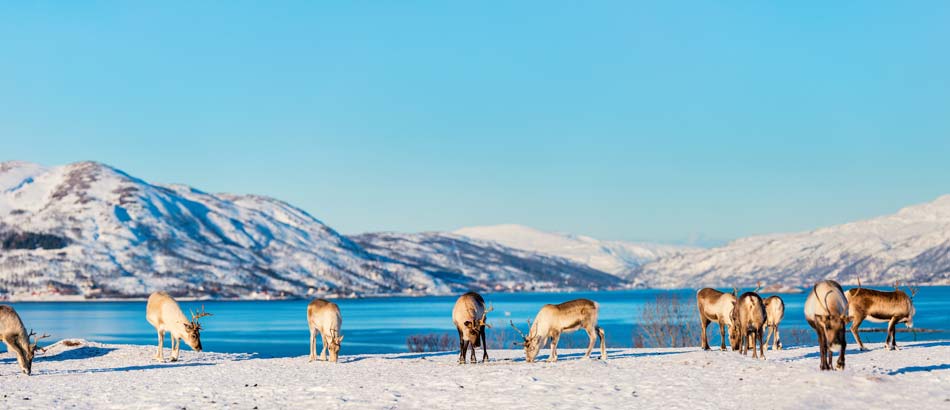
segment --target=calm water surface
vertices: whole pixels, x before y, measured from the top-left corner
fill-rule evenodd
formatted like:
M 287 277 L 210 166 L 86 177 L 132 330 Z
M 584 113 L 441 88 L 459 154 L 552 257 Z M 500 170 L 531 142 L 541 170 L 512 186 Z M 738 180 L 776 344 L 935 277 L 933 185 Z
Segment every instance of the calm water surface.
M 295 356 L 308 354 L 309 333 L 306 322 L 307 300 L 291 301 L 228 301 L 180 302 L 184 311 L 202 305 L 215 316 L 203 318 L 202 342 L 206 350 L 221 352 L 254 352 L 264 356 Z M 456 296 L 434 297 L 405 297 L 336 300 L 343 314 L 344 354 L 405 352 L 407 336 L 415 334 L 444 333 L 456 334 L 450 316 Z M 27 327 L 51 334 L 53 339 L 80 338 L 107 343 L 132 344 L 156 344 L 156 332 L 145 320 L 145 301 L 131 302 L 25 302 L 11 303 L 19 313 Z M 495 334 L 509 340 L 515 336 L 507 321 L 512 320 L 526 332 L 526 320 L 534 317 L 541 305 L 583 297 L 597 301 L 601 305 L 600 324 L 607 333 L 608 347 L 631 346 L 640 310 L 645 303 L 654 302 L 658 294 L 672 294 L 691 306 L 695 306 L 695 289 L 679 290 L 636 290 L 601 292 L 484 294 L 486 301 L 496 308 L 488 317 L 494 328 L 489 330 L 489 339 Z M 942 329 L 937 333 L 898 333 L 898 341 L 950 339 L 950 287 L 922 287 L 915 299 L 917 328 Z M 785 294 L 786 315 L 782 325 L 783 341 L 788 345 L 795 344 L 795 330 L 808 328 L 802 313 L 806 294 Z M 571 338 L 562 340 L 561 344 L 586 344 L 586 335 L 581 331 Z M 867 342 L 883 342 L 884 333 L 866 333 L 861 336 Z M 718 345 L 718 329 L 711 325 L 711 344 Z M 862 327 L 887 327 L 866 321 Z M 802 338 L 812 336 L 808 333 L 798 331 Z

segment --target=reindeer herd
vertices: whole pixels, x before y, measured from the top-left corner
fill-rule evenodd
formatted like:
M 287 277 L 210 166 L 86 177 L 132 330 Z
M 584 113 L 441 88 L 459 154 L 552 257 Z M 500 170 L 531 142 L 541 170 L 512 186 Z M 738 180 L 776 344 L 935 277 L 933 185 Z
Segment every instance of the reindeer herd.
M 919 290 L 915 287 L 908 287 L 909 295 L 899 288 L 899 283 L 895 284 L 894 291 L 880 291 L 862 288 L 858 279 L 858 287 L 845 292 L 839 283 L 831 280 L 824 280 L 815 284 L 809 292 L 804 307 L 806 321 L 816 333 L 819 347 L 820 370 L 831 370 L 834 350 L 840 351 L 834 368 L 842 371 L 845 367 L 846 338 L 844 333 L 848 323 L 852 323 L 850 329 L 861 350 L 866 350 L 858 334 L 858 328 L 864 320 L 888 323 L 885 347 L 890 350 L 896 350 L 896 324 L 903 323 L 912 328 L 914 313 L 913 298 Z M 703 350 L 710 350 L 706 327 L 715 321 L 720 327 L 721 350 L 726 350 L 726 328 L 728 325 L 730 344 L 733 350 L 747 355 L 751 347 L 753 358 L 764 358 L 769 339 L 774 336 L 773 350 L 781 350 L 779 325 L 784 317 L 785 309 L 784 301 L 779 296 L 771 296 L 764 300 L 756 293 L 761 290 L 761 285 L 754 290 L 737 297 L 738 291 L 734 288 L 731 294 L 708 288 L 697 291 L 697 305 L 702 328 L 701 337 Z
M 908 287 L 909 294 L 899 289 L 899 282 L 891 292 L 862 288 L 858 279 L 858 287 L 845 292 L 836 281 L 824 280 L 815 284 L 808 294 L 804 307 L 805 320 L 815 331 L 818 339 L 821 370 L 832 370 L 833 350 L 840 351 L 834 368 L 841 370 L 845 368 L 846 326 L 851 323 L 850 329 L 861 350 L 866 350 L 858 334 L 858 328 L 864 320 L 888 323 L 885 345 L 888 350 L 896 350 L 895 326 L 900 323 L 913 328 L 915 287 Z M 697 304 L 701 327 L 701 348 L 710 351 L 707 328 L 712 322 L 719 325 L 721 348 L 725 352 L 727 331 L 731 349 L 745 355 L 751 350 L 753 358 L 764 358 L 771 338 L 773 351 L 782 349 L 779 327 L 785 313 L 784 301 L 777 295 L 762 299 L 759 285 L 755 290 L 739 295 L 736 288 L 730 294 L 706 287 L 697 292 Z M 526 363 L 534 362 L 543 346 L 550 344 L 549 362 L 558 361 L 557 346 L 562 334 L 583 329 L 590 338 L 584 358 L 589 358 L 598 338 L 600 342 L 600 360 L 606 360 L 605 332 L 598 325 L 598 303 L 587 299 L 578 299 L 556 304 L 543 305 L 533 320 L 528 320 L 528 335 L 524 334 L 511 320 L 510 324 L 521 337 Z M 154 359 L 164 362 L 163 346 L 166 332 L 171 336 L 171 361 L 177 361 L 182 340 L 197 352 L 202 351 L 199 319 L 211 315 L 203 309 L 187 318 L 175 300 L 165 292 L 156 292 L 149 297 L 146 307 L 146 319 L 157 331 L 158 347 Z M 482 347 L 482 362 L 488 361 L 486 329 L 491 328 L 486 316 L 495 309 L 486 306 L 482 295 L 469 291 L 458 298 L 452 311 L 452 319 L 459 336 L 459 364 L 467 364 L 466 354 L 470 353 L 470 363 L 476 363 L 476 348 Z M 324 299 L 315 299 L 307 306 L 307 321 L 310 332 L 310 361 L 316 361 L 316 337 L 321 335 L 322 349 L 319 361 L 337 362 L 344 337 L 341 333 L 342 315 L 338 305 Z M 30 376 L 38 341 L 50 335 L 36 337 L 32 330 L 28 333 L 16 311 L 10 306 L 0 305 L 0 338 L 14 354 L 23 373 Z

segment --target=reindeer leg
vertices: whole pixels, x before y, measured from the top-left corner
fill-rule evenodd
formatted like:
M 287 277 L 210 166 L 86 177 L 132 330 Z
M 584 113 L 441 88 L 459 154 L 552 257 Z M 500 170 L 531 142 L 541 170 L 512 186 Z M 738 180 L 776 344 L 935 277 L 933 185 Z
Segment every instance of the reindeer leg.
M 590 357 L 591 352 L 594 347 L 596 343 L 596 339 L 597 337 L 594 328 L 584 328 L 589 338 L 589 343 L 584 358 L 587 359 Z
M 465 356 L 467 349 L 466 343 L 462 336 L 462 332 L 460 329 L 458 332 L 459 337 L 460 351 L 460 355 L 458 360 L 459 364 L 465 364 L 466 360 Z
M 765 361 L 765 356 L 766 344 L 763 343 L 763 329 L 759 328 L 757 332 L 757 341 L 759 345 L 759 349 L 761 358 Z
M 470 351 L 470 359 L 471 357 L 470 363 L 473 364 L 477 364 L 476 353 L 476 344 L 475 342 L 471 342 L 469 343 Z M 476 341 L 478 340 L 477 338 Z
M 836 370 L 844 370 L 845 368 L 846 341 L 845 339 L 841 344 L 838 359 L 836 365 Z M 829 357 L 829 365 L 830 363 L 831 357 Z
M 897 319 L 893 317 L 888 323 L 887 334 L 890 340 L 890 345 L 889 350 L 897 350 L 896 339 L 896 327 Z
M 16 336 L 7 336 L 3 338 L 3 342 L 7 345 L 9 351 L 14 352 L 17 358 L 19 364 L 25 362 L 26 357 L 26 353 L 20 345 L 14 338 Z
M 171 337 L 172 351 L 172 355 L 170 359 L 170 362 L 174 362 L 178 361 L 179 355 L 179 339 L 172 334 Z
M 775 326 L 775 344 L 773 348 L 773 349 L 782 350 L 782 344 L 780 340 L 780 337 L 779 326 L 777 323 Z
M 487 337 L 484 326 L 483 325 L 480 333 L 480 337 L 482 342 L 483 352 L 483 357 L 482 361 L 483 363 L 488 361 L 489 357 L 488 358 L 487 347 Z
M 765 334 L 765 345 L 768 346 L 768 345 L 773 333 L 772 327 L 770 325 L 766 325 L 764 328 Z
M 600 345 L 601 355 L 600 359 L 603 360 L 607 360 L 606 348 L 605 341 L 605 333 L 603 329 L 598 326 L 599 327 L 595 327 L 595 329 L 598 334 L 600 338 Z
M 316 360 L 316 334 L 315 330 L 312 326 L 310 329 L 310 337 L 309 342 L 310 340 L 309 362 L 312 362 Z
M 868 350 L 864 345 L 859 335 L 859 327 L 862 323 L 865 317 L 861 316 L 856 316 L 853 321 L 851 328 L 851 332 L 859 346 L 860 350 L 864 351 Z
M 323 332 L 320 332 L 322 344 L 321 351 L 320 360 L 323 361 L 327 361 L 328 338 L 327 334 L 326 336 Z
M 154 359 L 159 361 L 164 363 L 163 352 L 164 336 L 164 332 L 160 330 L 157 332 L 158 342 L 158 347 L 156 355 Z
M 551 349 L 551 353 L 547 361 L 550 362 L 557 362 L 557 345 L 559 341 L 560 335 L 562 334 L 558 333 L 553 335 L 551 339 L 551 343 L 550 345 Z
M 827 370 L 826 365 L 826 358 L 825 354 L 826 346 L 825 339 L 823 334 L 820 330 L 816 328 L 816 332 L 818 337 L 819 350 L 820 364 L 820 370 Z
M 701 316 L 701 345 L 703 350 L 710 350 L 710 347 L 708 341 L 707 328 L 710 322 L 707 318 Z
M 726 351 L 726 340 L 725 329 L 725 325 L 723 322 L 719 322 L 720 333 L 721 341 L 721 351 Z

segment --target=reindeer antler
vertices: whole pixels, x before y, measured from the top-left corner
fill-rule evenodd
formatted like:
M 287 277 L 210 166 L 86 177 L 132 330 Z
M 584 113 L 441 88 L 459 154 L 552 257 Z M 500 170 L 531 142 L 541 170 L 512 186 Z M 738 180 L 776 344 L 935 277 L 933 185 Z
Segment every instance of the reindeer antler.
M 512 328 L 513 328 L 520 334 L 523 339 L 527 339 L 527 337 L 524 333 L 520 331 L 520 329 L 516 327 L 513 323 L 514 322 L 510 320 L 510 324 Z M 529 319 L 529 323 L 530 325 L 530 321 Z
M 33 339 L 33 343 L 31 344 L 35 347 L 38 344 L 39 340 L 50 337 L 50 335 L 46 333 L 45 333 L 41 336 L 37 337 Z M 27 337 L 29 343 L 29 339 L 34 337 L 37 334 L 32 330 L 34 329 L 31 329 Z
M 763 290 L 762 282 L 763 281 L 757 281 L 755 290 L 753 290 L 753 293 L 758 293 L 762 288 Z
M 857 280 L 858 285 L 857 289 L 854 294 L 854 296 L 857 296 L 860 292 L 862 288 L 860 287 L 862 286 L 860 277 L 858 277 Z
M 481 319 L 482 324 L 488 327 L 489 328 L 491 328 L 491 325 L 487 323 L 487 314 L 494 311 L 494 309 L 493 304 L 490 304 L 488 309 L 483 312 L 483 315 Z
M 190 311 L 192 317 L 191 322 L 195 324 L 197 324 L 199 319 L 203 317 L 210 316 L 213 314 L 205 312 L 204 305 L 202 305 L 200 312 Z
M 909 282 L 906 286 L 910 294 L 910 298 L 913 300 L 914 296 L 915 297 L 919 290 L 919 286 L 914 285 L 910 285 Z

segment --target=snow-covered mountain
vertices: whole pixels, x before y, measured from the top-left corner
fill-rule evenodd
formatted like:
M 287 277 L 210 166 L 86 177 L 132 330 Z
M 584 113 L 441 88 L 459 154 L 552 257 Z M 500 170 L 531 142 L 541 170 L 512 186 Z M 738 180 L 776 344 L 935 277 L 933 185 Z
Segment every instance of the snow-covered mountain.
M 945 195 L 931 202 L 904 208 L 895 214 L 801 233 L 758 236 L 741 239 L 719 248 L 670 256 L 644 265 L 629 272 L 627 277 L 639 286 L 660 287 L 725 286 L 751 286 L 760 280 L 768 284 L 781 284 L 795 286 L 807 286 L 821 279 L 830 278 L 845 284 L 855 284 L 859 276 L 864 284 L 887 285 L 898 281 L 934 285 L 950 285 L 950 195 Z
M 587 236 L 547 232 L 520 225 L 508 224 L 501 225 L 460 228 L 452 233 L 475 239 L 491 241 L 513 248 L 559 256 L 604 272 L 615 274 L 621 274 L 650 261 L 695 250 L 691 248 L 669 245 L 598 240 Z
M 183 185 L 152 184 L 100 163 L 85 162 L 50 168 L 26 162 L 0 162 L 0 297 L 25 298 L 51 298 L 73 295 L 80 297 L 140 297 L 161 289 L 180 295 L 218 297 L 304 296 L 310 294 L 441 294 L 494 285 L 496 272 L 529 288 L 559 287 L 567 284 L 595 288 L 606 282 L 600 277 L 589 283 L 552 276 L 551 269 L 564 268 L 560 275 L 584 277 L 586 270 L 539 256 L 525 255 L 509 259 L 496 252 L 497 265 L 452 275 L 448 270 L 405 260 L 399 253 L 378 249 L 382 255 L 372 253 L 300 209 L 274 199 L 250 195 L 211 194 Z M 519 266 L 504 266 L 508 259 Z
M 503 290 L 521 290 L 541 287 L 558 289 L 573 288 L 611 288 L 625 285 L 625 281 L 617 277 L 567 259 L 533 252 L 510 248 L 494 242 L 477 240 L 449 233 L 430 232 L 415 234 L 385 233 L 370 233 L 353 236 L 353 240 L 371 252 L 435 274 L 444 281 L 451 282 L 459 278 L 476 278 L 473 288 Z

